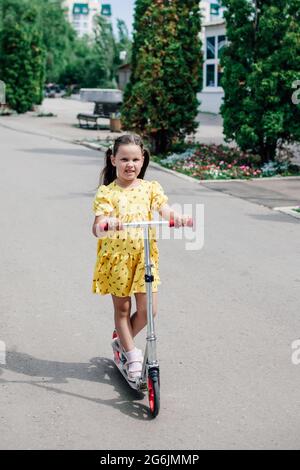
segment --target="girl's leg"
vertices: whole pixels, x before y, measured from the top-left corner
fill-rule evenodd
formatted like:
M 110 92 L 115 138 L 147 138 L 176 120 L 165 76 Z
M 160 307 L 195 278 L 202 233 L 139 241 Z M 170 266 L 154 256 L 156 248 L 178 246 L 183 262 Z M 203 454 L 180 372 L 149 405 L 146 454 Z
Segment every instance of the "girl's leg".
M 137 311 L 132 315 L 130 320 L 132 328 L 132 337 L 134 337 L 144 328 L 147 323 L 147 297 L 146 293 L 135 293 Z M 157 292 L 153 292 L 152 296 L 153 298 L 153 314 L 155 318 L 157 311 Z
M 127 351 L 131 351 L 134 347 L 133 336 L 131 324 L 130 320 L 131 304 L 131 297 L 119 297 L 112 294 L 112 298 L 114 306 L 114 316 L 116 329 L 120 339 L 120 341 L 126 352 Z

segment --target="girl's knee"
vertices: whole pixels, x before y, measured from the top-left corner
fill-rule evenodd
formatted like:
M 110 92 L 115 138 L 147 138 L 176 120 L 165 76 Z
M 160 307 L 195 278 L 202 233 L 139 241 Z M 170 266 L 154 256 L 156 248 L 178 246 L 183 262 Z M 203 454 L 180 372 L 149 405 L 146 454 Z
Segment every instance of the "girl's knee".
M 131 299 L 129 298 L 120 298 L 113 296 L 113 300 L 115 313 L 115 317 L 119 319 L 120 318 L 126 318 L 130 316 L 131 308 Z
M 120 319 L 129 317 L 130 315 L 130 309 L 122 308 L 121 310 L 120 308 L 115 311 L 115 313 L 116 317 Z

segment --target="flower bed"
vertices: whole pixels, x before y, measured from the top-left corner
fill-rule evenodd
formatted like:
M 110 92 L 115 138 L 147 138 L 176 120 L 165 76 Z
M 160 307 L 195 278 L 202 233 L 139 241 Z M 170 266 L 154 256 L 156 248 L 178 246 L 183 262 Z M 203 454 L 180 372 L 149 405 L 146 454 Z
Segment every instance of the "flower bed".
M 153 157 L 153 160 L 165 167 L 191 176 L 201 180 L 206 179 L 218 179 L 222 180 L 231 179 L 246 179 L 268 177 L 278 175 L 285 176 L 296 175 L 300 175 L 300 168 L 293 165 L 286 161 L 282 162 L 276 161 L 267 163 L 261 166 L 261 160 L 260 156 L 240 151 L 237 149 L 222 145 L 210 145 L 198 144 L 193 147 L 189 148 L 182 153 L 173 153 L 167 156 L 159 156 Z

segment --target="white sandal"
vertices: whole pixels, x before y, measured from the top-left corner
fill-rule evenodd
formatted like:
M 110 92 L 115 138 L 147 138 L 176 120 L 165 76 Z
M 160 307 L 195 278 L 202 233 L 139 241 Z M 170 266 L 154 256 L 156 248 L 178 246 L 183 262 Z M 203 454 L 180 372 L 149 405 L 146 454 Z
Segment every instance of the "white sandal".
M 124 367 L 127 373 L 128 380 L 133 381 L 134 381 L 141 376 L 143 360 L 143 355 L 141 350 L 136 348 L 134 350 L 129 352 L 129 358 L 128 356 L 128 352 L 124 352 L 125 358 L 126 356 L 126 361 L 124 365 Z

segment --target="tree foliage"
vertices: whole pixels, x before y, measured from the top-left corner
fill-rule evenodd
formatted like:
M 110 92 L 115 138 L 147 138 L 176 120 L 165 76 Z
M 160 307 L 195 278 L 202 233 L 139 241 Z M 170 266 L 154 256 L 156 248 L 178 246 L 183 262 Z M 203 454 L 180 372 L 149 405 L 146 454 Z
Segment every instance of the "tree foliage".
M 125 90 L 122 111 L 123 124 L 128 128 L 150 138 L 154 152 L 165 152 L 175 140 L 183 140 L 185 135 L 192 133 L 196 130 L 197 124 L 195 120 L 198 110 L 199 103 L 196 96 L 197 92 L 201 90 L 202 66 L 201 42 L 199 35 L 201 28 L 201 19 L 198 0 L 187 0 L 183 2 L 178 0 L 137 0 L 136 5 L 134 27 L 134 37 L 132 53 L 132 69 L 131 80 Z
M 76 32 L 70 24 L 66 16 L 62 0 L 57 0 L 54 2 L 50 0 L 35 0 L 41 14 L 41 25 L 44 43 L 46 51 L 46 82 L 58 82 L 61 74 L 68 65 L 70 56 L 73 52 L 76 41 Z
M 228 139 L 234 139 L 241 148 L 261 155 L 263 162 L 274 159 L 277 147 L 280 143 L 300 140 L 300 106 L 292 103 L 293 82 L 300 79 L 300 0 L 223 0 L 223 5 L 228 9 L 225 13 L 228 43 L 223 53 L 222 62 L 224 73 L 222 83 L 225 93 L 224 103 L 221 109 L 224 120 L 224 133 Z
M 45 72 L 45 50 L 40 26 L 41 20 L 38 8 L 33 4 L 26 0 L 5 0 L 1 5 L 1 11 L 0 54 L 0 73 L 1 79 L 6 83 L 6 101 L 12 108 L 21 113 L 31 109 L 32 105 L 41 103 L 43 94 L 43 87 Z
M 130 60 L 131 44 L 125 22 L 118 19 L 118 29 L 119 33 L 116 39 L 114 35 L 111 23 L 106 20 L 106 18 L 99 16 L 95 26 L 95 39 L 93 40 L 87 37 L 80 38 L 76 38 L 68 57 L 68 61 L 59 79 L 61 83 L 66 85 L 75 84 L 79 87 L 85 87 L 116 88 L 117 84 L 116 76 L 118 68 L 122 62 L 120 59 L 120 51 L 125 50 Z
M 130 58 L 131 43 L 125 24 L 120 19 L 118 23 L 119 37 L 114 37 L 111 23 L 99 15 L 95 30 L 95 38 L 87 37 L 79 38 L 67 19 L 62 0 L 0 0 L 0 79 L 6 83 L 7 103 L 19 112 L 25 112 L 32 108 L 32 104 L 40 104 L 43 98 L 43 90 L 45 82 L 55 82 L 64 85 L 77 85 L 77 87 L 92 87 L 115 88 L 117 84 L 116 77 L 117 69 L 121 62 L 119 56 L 120 50 L 126 50 Z

